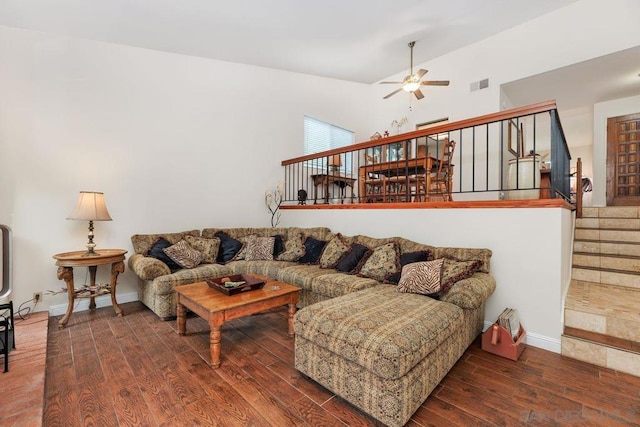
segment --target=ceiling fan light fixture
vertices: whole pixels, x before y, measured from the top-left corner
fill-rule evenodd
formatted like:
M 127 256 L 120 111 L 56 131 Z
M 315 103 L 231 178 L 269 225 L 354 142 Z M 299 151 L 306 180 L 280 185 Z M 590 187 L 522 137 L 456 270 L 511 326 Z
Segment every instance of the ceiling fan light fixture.
M 404 83 L 402 89 L 407 92 L 412 93 L 416 91 L 420 86 L 420 82 L 418 81 L 410 81 Z
M 387 99 L 392 96 L 402 91 L 412 94 L 419 100 L 424 98 L 424 95 L 421 90 L 421 86 L 448 86 L 450 81 L 433 81 L 421 80 L 428 70 L 424 69 L 418 69 L 414 75 L 413 70 L 413 49 L 415 42 L 413 41 L 409 43 L 410 51 L 410 66 L 409 70 L 410 74 L 405 77 L 402 81 L 383 81 L 379 84 L 398 84 L 402 86 L 383 97 L 383 99 Z

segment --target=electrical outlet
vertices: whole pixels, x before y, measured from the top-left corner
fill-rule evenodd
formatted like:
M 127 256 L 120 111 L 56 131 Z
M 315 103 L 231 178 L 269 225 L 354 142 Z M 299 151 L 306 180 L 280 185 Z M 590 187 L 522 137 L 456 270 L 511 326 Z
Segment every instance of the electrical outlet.
M 41 292 L 34 292 L 33 295 L 33 301 L 36 302 L 41 302 L 43 298 L 43 293 Z

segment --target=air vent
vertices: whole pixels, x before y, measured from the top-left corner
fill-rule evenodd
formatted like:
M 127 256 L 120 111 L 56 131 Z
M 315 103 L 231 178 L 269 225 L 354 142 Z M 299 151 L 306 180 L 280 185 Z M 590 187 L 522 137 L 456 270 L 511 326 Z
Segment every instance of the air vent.
M 471 83 L 470 88 L 471 92 L 475 91 L 489 87 L 489 81 L 488 79 L 484 79 L 479 81 Z

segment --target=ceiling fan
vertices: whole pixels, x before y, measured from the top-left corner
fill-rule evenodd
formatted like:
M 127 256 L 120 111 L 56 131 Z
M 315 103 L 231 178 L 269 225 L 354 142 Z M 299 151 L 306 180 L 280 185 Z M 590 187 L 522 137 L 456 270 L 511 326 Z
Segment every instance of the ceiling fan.
M 379 84 L 400 84 L 403 86 L 382 98 L 386 99 L 403 90 L 409 93 L 413 93 L 418 100 L 424 98 L 424 96 L 420 89 L 420 85 L 431 86 L 449 86 L 449 80 L 431 81 L 419 81 L 428 71 L 420 68 L 414 75 L 413 70 L 413 48 L 415 44 L 414 40 L 407 45 L 410 47 L 410 74 L 404 78 L 402 82 L 398 82 L 384 81 Z

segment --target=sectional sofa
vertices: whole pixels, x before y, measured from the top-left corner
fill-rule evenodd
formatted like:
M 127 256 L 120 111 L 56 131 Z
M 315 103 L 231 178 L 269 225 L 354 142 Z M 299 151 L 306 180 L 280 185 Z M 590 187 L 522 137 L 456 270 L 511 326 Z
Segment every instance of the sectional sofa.
M 209 228 L 175 233 L 132 235 L 134 253 L 129 260 L 130 269 L 139 277 L 139 299 L 165 321 L 176 316 L 176 305 L 173 286 L 231 274 L 252 273 L 263 275 L 301 287 L 298 309 L 295 319 L 295 368 L 386 425 L 403 426 L 483 329 L 485 302 L 495 289 L 495 281 L 490 272 L 491 251 L 487 249 L 435 247 L 398 237 L 376 238 L 361 235 L 345 236 L 323 227 L 311 228 Z M 177 248 L 180 241 L 191 242 L 209 262 L 175 270 L 152 255 L 161 245 Z M 219 240 L 218 250 L 209 253 L 205 243 Z M 271 245 L 267 250 L 259 246 L 265 242 Z

